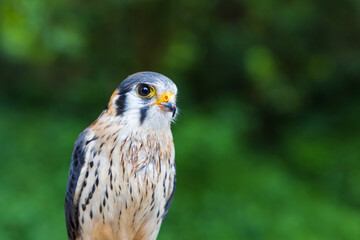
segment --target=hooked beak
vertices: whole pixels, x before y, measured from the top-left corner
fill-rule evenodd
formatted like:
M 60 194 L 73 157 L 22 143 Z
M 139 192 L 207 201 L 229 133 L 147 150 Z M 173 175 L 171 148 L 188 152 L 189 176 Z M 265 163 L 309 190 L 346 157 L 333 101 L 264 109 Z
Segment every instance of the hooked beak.
M 174 117 L 176 113 L 177 108 L 176 107 L 176 100 L 174 94 L 170 92 L 166 92 L 158 99 L 159 100 L 152 105 L 159 105 L 161 109 L 168 112 L 172 112 L 172 117 Z

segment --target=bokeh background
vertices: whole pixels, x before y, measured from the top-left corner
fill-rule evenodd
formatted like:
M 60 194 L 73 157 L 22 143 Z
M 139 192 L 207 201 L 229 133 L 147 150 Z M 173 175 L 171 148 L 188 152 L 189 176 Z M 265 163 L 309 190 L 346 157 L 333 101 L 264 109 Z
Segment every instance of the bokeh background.
M 1 0 L 0 8 L 0 239 L 66 239 L 63 205 L 68 172 L 73 144 L 79 133 L 93 121 L 104 108 L 111 94 L 125 77 L 135 72 L 149 70 L 163 73 L 175 81 L 179 89 L 178 104 L 182 112 L 172 129 L 176 145 L 177 175 L 178 183 L 172 208 L 160 231 L 158 240 L 189 239 L 290 240 L 360 240 L 360 1 L 356 0 L 285 0 L 196 0 L 83 1 L 79 0 Z

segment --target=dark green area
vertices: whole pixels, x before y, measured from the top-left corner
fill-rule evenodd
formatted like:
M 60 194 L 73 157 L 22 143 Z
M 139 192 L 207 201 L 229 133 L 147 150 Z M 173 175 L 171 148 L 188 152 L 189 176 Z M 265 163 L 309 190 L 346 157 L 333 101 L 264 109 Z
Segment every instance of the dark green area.
M 78 134 L 100 114 L 113 91 L 127 75 L 140 71 L 149 70 L 162 73 L 174 80 L 179 89 L 178 104 L 182 111 L 173 129 L 176 146 L 178 182 L 173 205 L 159 235 L 159 240 L 182 239 L 301 240 L 360 240 L 360 7 L 359 0 L 308 0 L 297 1 L 269 0 L 179 1 L 159 0 L 116 1 L 24 0 L 1 0 L 0 5 L 0 232 L 0 239 L 66 239 L 63 205 L 68 171 L 73 144 Z

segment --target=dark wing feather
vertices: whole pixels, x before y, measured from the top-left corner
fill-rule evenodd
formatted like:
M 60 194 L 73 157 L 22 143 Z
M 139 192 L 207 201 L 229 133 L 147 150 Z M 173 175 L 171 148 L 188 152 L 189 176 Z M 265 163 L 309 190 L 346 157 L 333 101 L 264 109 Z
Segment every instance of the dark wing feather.
M 169 210 L 173 200 L 176 184 L 176 176 L 174 176 L 172 191 L 170 196 L 165 205 L 165 210 L 163 215 L 162 220 L 164 220 Z
M 65 202 L 65 214 L 67 230 L 68 235 L 69 239 L 74 240 L 76 239 L 79 225 L 78 216 L 77 210 L 78 208 L 74 202 L 74 197 L 77 184 L 80 173 L 83 166 L 85 162 L 86 145 L 84 141 L 87 132 L 86 130 L 81 133 L 76 141 L 73 152 L 68 179 L 68 183 L 67 188 Z

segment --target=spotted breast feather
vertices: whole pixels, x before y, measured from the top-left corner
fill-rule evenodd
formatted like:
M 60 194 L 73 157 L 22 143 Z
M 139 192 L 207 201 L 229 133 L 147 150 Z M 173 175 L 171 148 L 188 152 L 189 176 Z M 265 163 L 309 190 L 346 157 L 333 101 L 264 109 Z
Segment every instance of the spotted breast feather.
M 69 176 L 68 193 L 66 197 L 66 217 L 69 239 L 76 239 L 80 234 L 83 239 L 94 239 L 97 234 L 99 239 L 155 239 L 159 230 L 161 222 L 167 213 L 172 199 L 175 185 L 175 169 L 173 144 L 171 135 L 161 137 L 166 133 L 153 132 L 145 135 L 139 133 L 128 136 L 120 131 L 113 134 L 111 128 L 105 130 L 95 124 L 80 135 L 75 145 L 72 160 L 71 168 Z M 97 132 L 100 128 L 102 131 L 102 135 Z
M 93 123 L 80 134 L 75 144 L 70 167 L 65 204 L 66 225 L 69 239 L 95 239 L 110 240 L 114 239 L 131 240 L 152 240 L 156 239 L 161 224 L 167 214 L 172 201 L 175 185 L 175 153 L 173 139 L 170 126 L 177 113 L 175 101 L 177 89 L 174 83 L 169 79 L 161 74 L 149 72 L 143 72 L 130 76 L 122 82 L 112 95 L 107 107 Z

